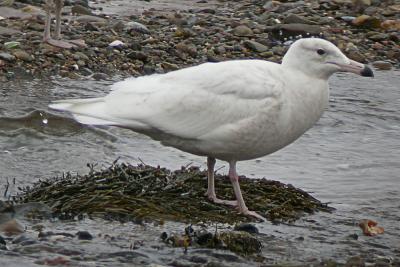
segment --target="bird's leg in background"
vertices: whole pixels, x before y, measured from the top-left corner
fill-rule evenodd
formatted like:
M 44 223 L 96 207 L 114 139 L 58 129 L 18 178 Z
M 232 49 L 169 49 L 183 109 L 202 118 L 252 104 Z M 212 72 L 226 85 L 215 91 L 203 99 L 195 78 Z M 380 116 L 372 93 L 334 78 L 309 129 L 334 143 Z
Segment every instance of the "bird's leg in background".
M 46 0 L 45 4 L 44 5 L 44 9 L 46 13 L 45 26 L 44 32 L 43 41 L 46 42 L 51 39 L 50 33 L 51 29 L 51 12 L 53 0 Z
M 229 162 L 229 177 L 233 186 L 234 192 L 237 200 L 239 213 L 251 216 L 263 221 L 266 221 L 266 219 L 257 213 L 248 209 L 244 201 L 241 191 L 239 183 L 239 176 L 237 175 L 236 168 L 236 161 L 233 161 Z
M 64 0 L 55 0 L 55 6 L 56 24 L 54 38 L 57 40 L 61 39 L 61 17 L 62 9 L 64 4 Z
M 208 183 L 208 187 L 207 191 L 205 195 L 212 201 L 217 204 L 222 204 L 226 205 L 237 206 L 237 201 L 222 200 L 217 198 L 216 195 L 215 191 L 214 168 L 216 162 L 215 158 L 209 157 L 207 157 L 207 165 Z
M 51 11 L 54 6 L 53 7 L 54 0 L 46 0 L 44 7 L 46 11 L 46 18 L 44 36 L 43 41 L 51 45 L 62 48 L 69 49 L 75 47 L 76 47 L 76 45 L 66 41 L 61 40 L 57 40 L 60 36 L 61 11 L 63 4 L 63 0 L 55 0 L 56 2 L 55 9 L 56 7 L 56 28 L 55 39 L 52 38 L 50 33 L 51 23 Z

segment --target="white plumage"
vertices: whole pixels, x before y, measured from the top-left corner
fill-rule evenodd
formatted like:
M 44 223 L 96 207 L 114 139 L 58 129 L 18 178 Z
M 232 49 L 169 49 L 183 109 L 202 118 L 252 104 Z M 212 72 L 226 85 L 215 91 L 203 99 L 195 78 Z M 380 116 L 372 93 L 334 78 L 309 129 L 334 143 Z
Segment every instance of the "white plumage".
M 136 78 L 131 78 L 113 85 L 109 94 L 100 98 L 57 101 L 50 105 L 51 108 L 71 112 L 75 119 L 83 124 L 120 126 L 145 134 L 165 145 L 172 146 L 187 152 L 208 157 L 208 184 L 207 197 L 217 203 L 237 205 L 240 212 L 262 219 L 260 215 L 247 209 L 241 194 L 235 167 L 237 161 L 257 158 L 271 153 L 287 145 L 297 139 L 319 119 L 328 103 L 329 93 L 327 80 L 332 73 L 339 71 L 349 71 L 370 77 L 372 73 L 368 67 L 348 59 L 330 42 L 319 39 L 301 39 L 293 44 L 284 58 L 282 64 L 259 60 L 236 60 L 217 63 L 207 63 L 164 74 L 158 74 Z M 218 199 L 215 194 L 213 169 L 216 159 L 228 161 L 230 165 L 229 175 L 233 184 L 237 201 L 227 201 Z

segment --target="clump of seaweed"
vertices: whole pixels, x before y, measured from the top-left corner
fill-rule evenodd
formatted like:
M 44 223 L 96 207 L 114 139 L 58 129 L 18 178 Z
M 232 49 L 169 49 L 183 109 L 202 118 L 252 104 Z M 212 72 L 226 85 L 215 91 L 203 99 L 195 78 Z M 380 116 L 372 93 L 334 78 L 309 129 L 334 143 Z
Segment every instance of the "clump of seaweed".
M 246 217 L 239 214 L 232 208 L 212 203 L 204 196 L 206 189 L 206 172 L 201 170 L 197 167 L 183 167 L 179 170 L 173 171 L 163 168 L 140 164 L 136 166 L 114 162 L 110 167 L 96 172 L 92 167 L 88 174 L 82 176 L 69 174 L 54 178 L 39 181 L 31 187 L 21 188 L 21 193 L 14 198 L 17 203 L 42 202 L 50 206 L 54 214 L 64 218 L 69 216 L 73 217 L 85 214 L 111 219 L 138 220 L 170 220 L 191 223 L 207 222 L 234 223 L 253 220 L 253 218 Z M 316 211 L 330 211 L 327 206 L 300 189 L 275 181 L 264 179 L 251 179 L 242 177 L 240 182 L 245 200 L 249 208 L 256 211 L 268 219 L 275 222 L 296 220 L 305 213 L 312 213 Z M 216 174 L 216 187 L 217 195 L 224 199 L 234 199 L 232 187 L 228 177 Z

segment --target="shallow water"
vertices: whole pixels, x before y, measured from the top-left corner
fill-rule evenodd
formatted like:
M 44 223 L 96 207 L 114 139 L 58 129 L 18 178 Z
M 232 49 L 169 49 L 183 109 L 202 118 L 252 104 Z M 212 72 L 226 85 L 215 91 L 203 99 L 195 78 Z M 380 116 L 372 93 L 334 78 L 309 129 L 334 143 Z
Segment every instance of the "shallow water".
M 341 260 L 360 254 L 368 258 L 383 258 L 392 259 L 400 257 L 400 154 L 400 71 L 377 72 L 374 79 L 365 78 L 344 74 L 337 75 L 331 79 L 331 99 L 330 106 L 318 123 L 295 143 L 271 155 L 255 160 L 238 163 L 238 172 L 249 177 L 265 177 L 292 184 L 309 192 L 322 201 L 327 202 L 337 210 L 331 214 L 321 213 L 307 217 L 291 225 L 272 225 L 268 223 L 259 224 L 264 242 L 263 254 L 272 262 L 308 262 L 314 259 L 331 259 Z M 98 96 L 106 93 L 112 81 L 74 80 L 57 78 L 47 81 L 14 81 L 0 85 L 0 185 L 3 190 L 7 182 L 16 178 L 16 185 L 10 187 L 8 193 L 15 193 L 17 186 L 31 184 L 40 178 L 58 175 L 65 171 L 84 173 L 89 172 L 86 163 L 99 163 L 99 167 L 108 165 L 118 157 L 123 161 L 135 163 L 141 160 L 149 164 L 175 168 L 191 163 L 205 167 L 205 159 L 162 146 L 146 137 L 124 129 L 112 128 L 96 128 L 78 125 L 68 115 L 47 110 L 47 106 L 50 101 L 58 99 Z M 155 263 L 171 262 L 182 257 L 182 250 L 163 247 L 162 253 L 153 246 L 159 245 L 158 236 L 163 230 L 184 229 L 181 224 L 169 223 L 164 226 L 144 228 L 133 224 L 124 224 L 88 219 L 77 223 L 42 222 L 49 229 L 64 231 L 75 231 L 84 229 L 96 234 L 106 232 L 118 237 L 112 242 L 97 237 L 96 242 L 79 243 L 73 240 L 63 240 L 61 246 L 81 251 L 93 257 L 127 248 L 129 242 L 142 239 L 147 242 L 136 251 L 154 258 Z M 385 234 L 375 237 L 364 237 L 357 225 L 358 221 L 365 218 L 373 219 L 385 228 Z M 44 257 L 46 253 L 30 253 L 18 251 L 16 255 L 26 255 L 21 261 Z M 192 250 L 185 256 L 206 254 L 209 260 L 218 260 L 217 256 L 210 256 L 210 251 Z M 2 255 L 2 261 L 6 260 L 8 264 L 18 266 L 18 256 L 12 255 Z M 118 257 L 106 256 L 107 260 L 124 265 Z M 226 163 L 219 162 L 220 172 L 227 173 Z M 78 261 L 89 264 L 95 260 L 89 257 Z M 358 241 L 351 238 L 352 233 L 359 235 Z M 97 257 L 99 265 L 108 264 Z M 239 261 L 238 266 L 244 263 Z

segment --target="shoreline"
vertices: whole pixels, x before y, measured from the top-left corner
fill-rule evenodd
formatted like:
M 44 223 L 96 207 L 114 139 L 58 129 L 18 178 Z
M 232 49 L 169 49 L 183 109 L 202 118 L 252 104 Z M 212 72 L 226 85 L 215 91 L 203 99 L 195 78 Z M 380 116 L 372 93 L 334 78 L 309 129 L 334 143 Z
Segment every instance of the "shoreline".
M 76 79 L 83 78 L 106 79 L 113 75 L 136 76 L 166 72 L 206 62 L 215 62 L 233 59 L 261 59 L 279 62 L 293 40 L 301 35 L 322 37 L 335 43 L 349 58 L 365 63 L 371 63 L 375 67 L 383 70 L 399 67 L 400 59 L 399 31 L 400 25 L 400 5 L 363 6 L 360 11 L 349 0 L 344 4 L 312 1 L 298 2 L 278 2 L 244 1 L 239 4 L 229 1 L 202 3 L 190 2 L 193 6 L 188 5 L 180 10 L 176 10 L 176 1 L 160 1 L 140 2 L 136 5 L 132 4 L 132 12 L 122 4 L 129 5 L 129 1 L 117 1 L 118 5 L 94 3 L 95 9 L 78 6 L 65 6 L 63 12 L 62 35 L 67 40 L 83 40 L 87 46 L 64 50 L 41 42 L 44 24 L 44 12 L 40 6 L 32 6 L 17 2 L 9 7 L 0 7 L 0 14 L 4 19 L 0 20 L 0 41 L 3 45 L 0 49 L 0 80 L 5 81 L 23 77 L 42 78 L 54 75 Z M 118 11 L 124 15 L 112 14 Z M 75 10 L 73 16 L 70 10 Z

